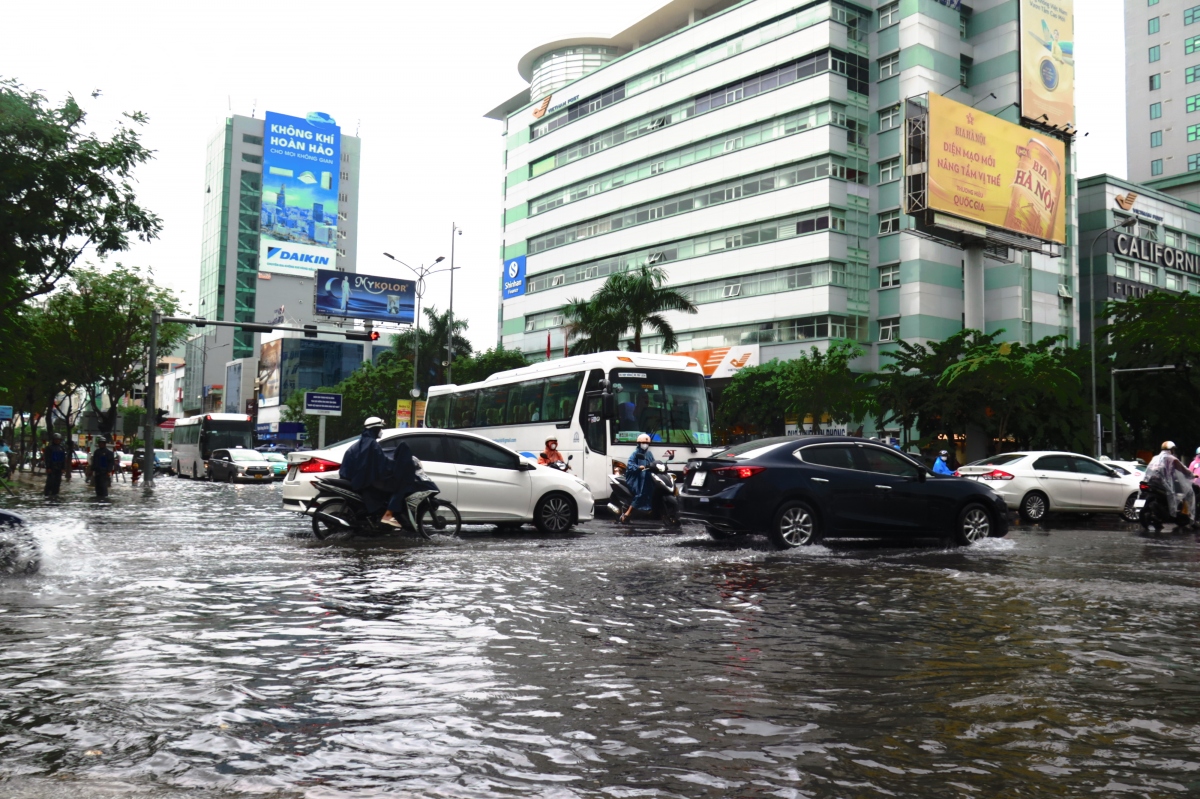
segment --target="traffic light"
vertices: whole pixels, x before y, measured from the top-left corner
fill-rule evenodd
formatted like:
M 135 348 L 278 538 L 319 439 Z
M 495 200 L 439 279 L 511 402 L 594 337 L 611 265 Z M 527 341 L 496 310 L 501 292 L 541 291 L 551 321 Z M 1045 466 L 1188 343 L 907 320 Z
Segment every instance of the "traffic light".
M 155 425 L 160 427 L 164 424 L 168 417 L 168 411 L 160 408 L 161 409 L 156 409 Z
M 379 340 L 380 336 L 379 331 L 371 331 L 370 336 L 370 341 L 375 341 Z
M 343 334 L 347 340 L 356 341 L 379 341 L 380 335 L 378 331 L 371 330 L 366 332 L 347 332 Z

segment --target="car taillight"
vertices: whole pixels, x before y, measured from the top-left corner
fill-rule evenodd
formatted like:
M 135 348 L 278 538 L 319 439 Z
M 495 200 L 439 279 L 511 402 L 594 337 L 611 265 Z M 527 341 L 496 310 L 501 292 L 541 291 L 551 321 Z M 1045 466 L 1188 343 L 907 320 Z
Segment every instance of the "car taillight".
M 714 473 L 719 473 L 727 477 L 744 480 L 754 476 L 764 471 L 767 467 L 757 466 L 736 466 L 734 467 L 724 467 L 713 470 Z
M 1139 482 L 1139 491 L 1148 491 L 1150 488 L 1149 484 L 1145 482 Z
M 301 464 L 298 471 L 302 473 L 321 473 L 335 471 L 340 468 L 340 464 L 332 461 L 313 457 Z
M 994 480 L 1005 481 L 1014 479 L 1014 475 L 997 469 L 982 476 L 984 480 Z
M 962 477 L 961 473 L 957 470 L 952 473 L 952 476 L 958 477 Z

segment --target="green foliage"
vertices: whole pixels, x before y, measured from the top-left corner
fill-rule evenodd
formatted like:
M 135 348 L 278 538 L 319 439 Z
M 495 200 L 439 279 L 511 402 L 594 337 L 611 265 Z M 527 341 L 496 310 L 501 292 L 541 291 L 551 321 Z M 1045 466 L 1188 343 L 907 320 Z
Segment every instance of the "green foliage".
M 581 354 L 617 349 L 620 337 L 632 328 L 633 341 L 629 345 L 629 351 L 640 352 L 643 330 L 647 328 L 663 338 L 663 352 L 677 350 L 677 339 L 673 328 L 662 314 L 671 310 L 695 315 L 698 311 L 687 295 L 666 287 L 667 273 L 662 267 L 643 264 L 635 269 L 610 275 L 590 300 L 572 299 L 564 309 L 570 352 Z
M 718 425 L 727 429 L 739 426 L 756 429 L 764 435 L 782 435 L 784 431 L 784 418 L 787 411 L 786 390 L 787 376 L 790 370 L 788 361 L 773 360 L 763 365 L 742 368 L 736 372 L 722 392 L 717 409 Z
M 141 113 L 125 114 L 125 121 L 108 141 L 87 130 L 85 113 L 72 96 L 56 106 L 36 91 L 29 91 L 10 78 L 0 80 L 0 288 L 0 317 L 30 299 L 49 293 L 69 272 L 86 249 L 101 257 L 128 249 L 130 235 L 145 241 L 156 237 L 161 228 L 160 219 L 137 204 L 133 182 L 133 170 L 153 156 L 141 143 L 137 129 L 148 120 Z
M 418 353 L 418 386 L 424 394 L 431 385 L 445 384 L 447 352 L 447 333 L 450 326 L 450 312 L 438 313 L 436 307 L 431 306 L 423 309 L 425 320 L 419 332 Z M 453 322 L 452 346 L 456 359 L 464 354 L 469 356 L 472 351 L 472 345 L 463 335 L 468 326 L 467 320 L 455 318 Z M 411 368 L 413 360 L 414 338 L 418 334 L 410 329 L 393 337 L 393 347 L 398 357 L 407 361 Z M 411 373 L 409 385 L 403 396 L 408 398 L 411 385 Z
M 505 349 L 501 343 L 496 348 L 466 356 L 461 356 L 455 360 L 452 371 L 454 380 L 457 384 L 462 385 L 481 381 L 498 372 L 519 368 L 528 365 L 528 361 L 520 351 Z
M 343 395 L 343 416 L 326 418 L 326 444 L 332 443 L 359 434 L 363 421 L 370 416 L 380 416 L 388 427 L 394 426 L 397 400 L 408 398 L 412 379 L 412 363 L 402 359 L 393 352 L 382 352 L 374 363 L 365 363 L 337 385 L 315 389 L 321 392 L 339 393 Z M 316 446 L 319 417 L 304 415 L 303 410 L 303 391 L 296 391 L 287 400 L 282 415 L 283 421 L 300 421 L 305 423 L 310 446 Z

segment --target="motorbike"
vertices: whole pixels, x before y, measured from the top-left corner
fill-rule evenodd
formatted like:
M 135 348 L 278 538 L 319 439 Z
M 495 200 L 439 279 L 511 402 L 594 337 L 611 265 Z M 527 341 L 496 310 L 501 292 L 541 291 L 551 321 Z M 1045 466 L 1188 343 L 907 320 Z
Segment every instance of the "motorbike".
M 551 463 L 545 464 L 548 467 L 565 473 L 570 471 L 569 462 L 573 459 L 573 455 L 568 455 L 565 461 L 556 461 Z
M 1172 518 L 1169 511 L 1169 498 L 1165 488 L 1142 481 L 1139 485 L 1139 493 L 1133 507 L 1138 516 L 1138 521 L 1144 530 L 1152 529 L 1157 533 L 1168 523 L 1175 523 L 1177 530 L 1191 527 L 1193 523 L 1188 513 L 1179 512 Z M 1195 490 L 1188 501 L 1196 502 Z
M 8 453 L 4 452 L 0 452 L 0 479 L 7 479 L 10 475 L 10 461 Z
M 24 518 L 13 512 L 0 509 L 0 575 L 28 575 L 36 573 L 40 568 L 42 555 L 39 544 L 32 534 L 26 530 Z
M 648 477 L 653 488 L 650 518 L 659 520 L 671 527 L 679 527 L 681 523 L 679 509 L 678 488 L 676 478 L 668 469 L 668 462 L 658 461 L 650 466 Z M 609 477 L 612 498 L 606 507 L 620 518 L 634 501 L 634 495 L 627 483 L 624 475 L 615 470 Z
M 398 529 L 381 521 L 386 510 L 369 511 L 364 497 L 353 489 L 351 483 L 339 478 L 318 478 L 313 482 L 317 490 L 317 496 L 303 502 L 306 512 L 312 516 L 312 529 L 315 537 L 321 541 L 334 534 L 356 534 L 379 535 L 393 534 Z M 461 529 L 461 515 L 452 503 L 436 498 L 437 490 L 419 490 L 406 497 L 406 513 L 400 516 L 402 528 L 429 540 L 434 533 L 457 536 Z M 418 476 L 424 478 L 418 464 Z M 415 465 L 420 463 L 414 458 Z

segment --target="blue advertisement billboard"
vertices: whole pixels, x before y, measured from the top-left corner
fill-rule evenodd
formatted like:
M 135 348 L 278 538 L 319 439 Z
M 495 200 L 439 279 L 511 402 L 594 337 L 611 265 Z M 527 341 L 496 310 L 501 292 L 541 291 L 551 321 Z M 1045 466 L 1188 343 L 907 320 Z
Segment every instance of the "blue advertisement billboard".
M 262 189 L 260 217 L 260 270 L 309 277 L 318 268 L 336 266 L 339 173 L 340 159 L 340 129 L 332 118 L 316 111 L 302 118 L 267 111 L 265 119 Z
M 413 324 L 416 286 L 414 281 L 321 269 L 317 271 L 314 307 L 315 313 L 328 316 L 405 324 Z
M 508 260 L 504 264 L 504 270 L 502 286 L 502 300 L 511 299 L 525 294 L 526 284 L 525 278 L 526 272 L 526 256 L 519 256 Z

